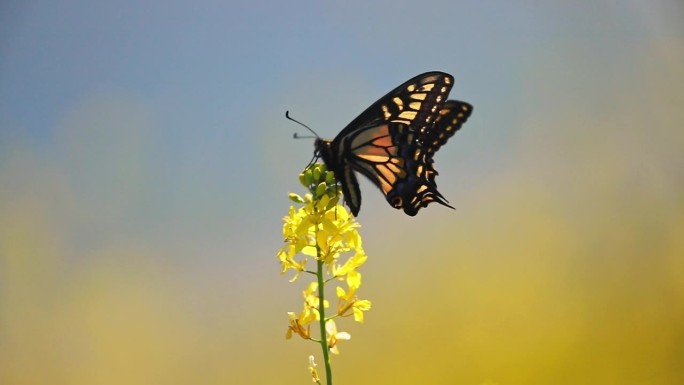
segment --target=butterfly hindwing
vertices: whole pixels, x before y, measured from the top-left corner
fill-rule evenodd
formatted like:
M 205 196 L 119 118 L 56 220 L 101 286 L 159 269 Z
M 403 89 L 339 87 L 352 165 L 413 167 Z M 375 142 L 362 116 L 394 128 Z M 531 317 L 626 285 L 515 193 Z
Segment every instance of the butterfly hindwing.
M 355 217 L 360 209 L 361 197 L 354 171 L 360 172 L 367 177 L 382 191 L 390 205 L 412 216 L 433 201 L 451 207 L 437 190 L 434 178 L 437 173 L 432 166 L 432 156 L 461 126 L 466 121 L 473 107 L 463 102 L 446 100 L 453 83 L 453 76 L 440 72 L 428 72 L 407 81 L 374 103 L 343 129 L 333 141 L 316 140 L 316 148 L 329 169 L 333 170 L 342 187 L 345 199 Z
M 359 185 L 353 170 L 348 165 L 343 153 L 338 153 L 332 146 L 333 142 L 318 138 L 315 142 L 315 146 L 317 155 L 322 157 L 327 169 L 333 171 L 336 179 L 341 186 L 345 201 L 349 207 L 353 215 L 357 217 L 361 203 L 361 197 Z
M 464 102 L 453 100 L 447 100 L 440 109 L 433 126 L 425 130 L 421 136 L 420 141 L 429 153 L 432 155 L 451 137 L 458 131 L 471 114 L 472 108 L 470 104 Z
M 410 152 L 414 154 L 413 158 L 408 159 L 406 168 L 409 172 L 409 176 L 395 183 L 394 190 L 386 196 L 391 205 L 393 200 L 402 203 L 398 208 L 402 208 L 407 215 L 413 216 L 422 208 L 432 202 L 436 202 L 446 206 L 452 208 L 438 190 L 435 181 L 436 171 L 433 166 L 433 154 L 456 132 L 467 119 L 473 107 L 464 102 L 449 100 L 442 107 L 433 125 L 423 132 L 418 140 L 409 144 Z

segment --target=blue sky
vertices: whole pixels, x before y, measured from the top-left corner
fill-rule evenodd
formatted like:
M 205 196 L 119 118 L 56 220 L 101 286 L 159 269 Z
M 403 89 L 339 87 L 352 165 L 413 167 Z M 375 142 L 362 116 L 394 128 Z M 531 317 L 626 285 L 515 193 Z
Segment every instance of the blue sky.
M 0 248 L 6 272 L 0 281 L 22 276 L 12 260 L 32 245 L 46 245 L 25 256 L 37 266 L 49 265 L 54 286 L 37 290 L 37 299 L 66 298 L 68 280 L 78 289 L 101 269 L 162 272 L 181 298 L 213 298 L 212 305 L 187 305 L 200 318 L 221 303 L 236 301 L 241 309 L 250 307 L 237 293 L 279 288 L 274 254 L 281 245 L 279 220 L 288 210 L 287 192 L 300 190 L 296 177 L 312 156 L 313 142 L 291 139 L 302 128 L 285 119 L 285 110 L 329 139 L 380 96 L 418 73 L 435 70 L 451 73 L 456 80 L 450 97 L 474 104 L 474 114 L 460 132 L 435 157 L 440 190 L 458 210 L 432 206 L 411 219 L 392 209 L 370 183 L 362 182 L 363 205 L 360 216 L 369 253 L 390 254 L 391 267 L 380 257 L 376 266 L 407 273 L 400 264 L 423 252 L 425 246 L 453 236 L 486 242 L 515 235 L 528 212 L 544 211 L 558 224 L 582 230 L 571 243 L 583 246 L 564 262 L 585 264 L 590 272 L 598 232 L 617 245 L 632 235 L 611 239 L 609 229 L 642 234 L 666 233 L 681 207 L 684 85 L 684 7 L 679 1 L 512 2 L 416 1 L 343 2 L 321 1 L 3 1 L 0 7 L 0 217 L 0 240 L 26 240 L 26 249 Z M 489 269 L 502 261 L 495 251 L 485 257 L 453 246 L 445 255 L 456 265 L 477 255 Z M 116 289 L 122 283 L 105 275 L 100 278 Z M 658 244 L 659 237 L 644 235 L 647 244 Z M 30 274 L 24 277 L 30 288 L 36 281 Z M 559 242 L 559 255 L 568 250 Z

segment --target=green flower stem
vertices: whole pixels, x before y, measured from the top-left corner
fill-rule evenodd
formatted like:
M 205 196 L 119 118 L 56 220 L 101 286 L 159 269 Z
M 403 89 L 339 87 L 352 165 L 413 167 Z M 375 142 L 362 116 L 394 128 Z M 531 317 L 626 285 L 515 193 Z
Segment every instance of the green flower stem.
M 317 245 L 317 256 L 318 254 L 317 265 L 318 293 L 319 299 L 319 317 L 320 333 L 321 337 L 320 341 L 325 365 L 326 375 L 326 381 L 327 385 L 332 385 L 332 375 L 328 344 L 326 336 L 326 324 L 324 304 L 325 297 L 324 294 L 325 289 L 324 288 L 325 283 L 324 280 L 324 262 L 321 258 L 320 249 Z

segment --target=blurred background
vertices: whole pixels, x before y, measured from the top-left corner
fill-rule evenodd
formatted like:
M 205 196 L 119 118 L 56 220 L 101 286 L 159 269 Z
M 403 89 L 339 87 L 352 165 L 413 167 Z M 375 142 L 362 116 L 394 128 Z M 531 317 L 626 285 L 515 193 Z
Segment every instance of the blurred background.
M 308 384 L 307 356 L 314 353 L 322 364 L 318 346 L 302 340 L 286 341 L 287 311 L 300 311 L 305 279 L 289 284 L 274 256 L 282 244 L 281 219 L 289 208 L 288 192 L 303 192 L 296 177 L 312 157 L 313 140 L 292 140 L 292 133 L 303 129 L 283 117 L 286 109 L 329 139 L 379 97 L 418 73 L 440 69 L 456 77 L 451 96 L 474 104 L 474 114 L 460 132 L 435 156 L 439 188 L 457 211 L 434 205 L 412 218 L 391 208 L 372 185 L 363 180 L 362 234 L 368 256 L 360 295 L 374 302 L 363 326 L 344 319 L 337 327 L 352 334 L 332 363 L 337 384 L 683 384 L 684 374 L 684 4 L 679 0 L 567 2 L 359 1 L 33 1 L 3 0 L 0 4 L 0 384 Z

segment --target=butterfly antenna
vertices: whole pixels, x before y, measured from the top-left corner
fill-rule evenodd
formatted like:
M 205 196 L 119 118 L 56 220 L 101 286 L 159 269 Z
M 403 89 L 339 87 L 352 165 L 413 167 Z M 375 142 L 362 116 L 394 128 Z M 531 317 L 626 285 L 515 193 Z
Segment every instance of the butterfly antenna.
M 293 135 L 293 138 L 297 139 L 310 138 L 320 138 L 318 134 L 313 130 L 311 128 L 295 119 L 291 118 L 289 115 L 289 110 L 287 110 L 285 115 L 287 119 L 292 121 L 304 127 L 314 134 L 314 136 L 301 136 L 296 133 L 296 131 Z

